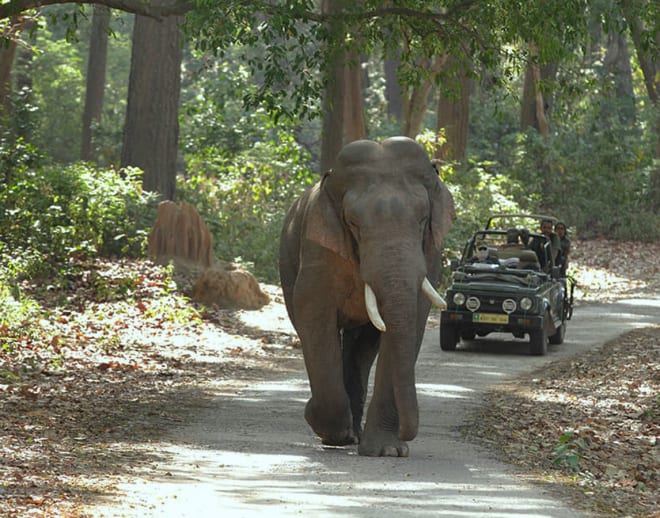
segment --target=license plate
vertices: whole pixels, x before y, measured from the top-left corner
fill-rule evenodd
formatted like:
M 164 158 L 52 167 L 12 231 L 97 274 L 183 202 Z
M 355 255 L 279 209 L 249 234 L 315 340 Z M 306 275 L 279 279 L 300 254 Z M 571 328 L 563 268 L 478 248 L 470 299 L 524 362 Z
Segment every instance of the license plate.
M 474 313 L 472 318 L 473 322 L 485 323 L 500 324 L 509 324 L 509 315 L 503 314 Z

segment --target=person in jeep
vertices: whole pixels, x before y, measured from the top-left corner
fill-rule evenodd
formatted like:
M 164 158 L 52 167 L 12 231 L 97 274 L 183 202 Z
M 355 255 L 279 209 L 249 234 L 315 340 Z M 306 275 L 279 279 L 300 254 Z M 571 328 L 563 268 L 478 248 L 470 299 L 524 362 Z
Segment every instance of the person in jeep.
M 551 265 L 558 265 L 559 255 L 561 250 L 561 246 L 559 238 L 553 230 L 553 221 L 549 219 L 543 219 L 540 224 L 540 233 L 548 237 L 550 241 L 551 255 Z M 540 265 L 544 270 L 547 266 L 545 256 L 543 252 L 543 244 L 539 238 L 533 240 L 531 247 L 536 253 L 539 259 Z
M 471 257 L 468 261 L 470 263 L 496 264 L 498 264 L 498 260 L 495 258 L 489 256 L 489 249 L 486 243 L 483 242 L 478 244 L 476 248 L 475 255 Z

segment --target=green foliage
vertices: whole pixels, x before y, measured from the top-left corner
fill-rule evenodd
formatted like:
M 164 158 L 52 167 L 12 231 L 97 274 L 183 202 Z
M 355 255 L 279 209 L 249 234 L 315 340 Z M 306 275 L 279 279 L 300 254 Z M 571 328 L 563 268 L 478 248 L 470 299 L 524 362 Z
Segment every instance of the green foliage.
M 12 349 L 15 337 L 24 331 L 26 323 L 37 321 L 38 311 L 38 307 L 31 299 L 24 297 L 13 281 L 10 277 L 10 269 L 5 261 L 8 258 L 3 254 L 3 256 L 0 262 L 0 307 L 2 307 L 2 311 L 0 311 L 0 352 L 7 351 Z
M 493 172 L 495 164 L 488 162 L 482 163 L 469 163 L 467 167 L 458 169 L 446 167 L 441 170 L 441 175 L 452 193 L 458 217 L 445 241 L 445 247 L 451 250 L 456 254 L 460 254 L 467 240 L 475 230 L 483 228 L 489 216 L 495 212 L 518 212 L 521 208 L 508 196 L 508 192 L 515 188 L 515 182 L 503 175 L 498 175 Z
M 575 436 L 573 432 L 569 431 L 561 435 L 558 443 L 552 451 L 553 463 L 558 466 L 564 466 L 573 471 L 579 471 L 579 462 L 586 449 L 586 445 L 583 439 Z
M 308 154 L 295 142 L 294 138 L 281 131 L 275 139 L 256 143 L 230 159 L 208 154 L 191 160 L 191 165 L 203 167 L 189 169 L 190 177 L 176 187 L 182 201 L 187 201 L 195 206 L 209 227 L 213 236 L 216 255 L 220 259 L 245 263 L 261 280 L 273 283 L 278 282 L 279 236 L 284 216 L 290 204 L 318 177 L 309 171 Z
M 56 161 L 64 163 L 72 163 L 80 157 L 81 124 L 84 95 L 84 79 L 81 65 L 82 61 L 77 49 L 63 40 L 52 40 L 44 28 L 45 34 L 39 33 L 37 45 L 40 51 L 34 55 L 30 66 L 33 79 L 32 102 L 39 111 L 39 124 L 32 138 L 33 142 L 42 152 Z
M 144 251 L 147 233 L 155 214 L 155 196 L 141 189 L 141 172 L 133 168 L 122 171 L 95 169 L 90 166 L 78 164 L 66 167 L 50 166 L 35 170 L 26 168 L 15 170 L 8 182 L 0 185 L 0 243 L 16 257 L 23 261 L 28 273 L 34 274 L 50 266 L 67 264 L 73 258 L 117 255 L 140 256 Z

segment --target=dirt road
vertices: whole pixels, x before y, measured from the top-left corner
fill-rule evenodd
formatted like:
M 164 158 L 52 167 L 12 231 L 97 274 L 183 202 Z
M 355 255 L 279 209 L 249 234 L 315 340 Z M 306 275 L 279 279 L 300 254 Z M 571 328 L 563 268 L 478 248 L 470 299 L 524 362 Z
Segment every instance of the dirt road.
M 119 486 L 117 492 L 88 510 L 92 515 L 106 517 L 325 516 L 384 517 L 450 516 L 527 517 L 567 517 L 584 516 L 541 487 L 524 481 L 510 467 L 497 461 L 489 452 L 464 440 L 461 430 L 472 410 L 481 403 L 481 395 L 493 384 L 597 346 L 630 329 L 660 322 L 660 298 L 647 298 L 606 305 L 594 304 L 577 307 L 563 346 L 550 346 L 547 357 L 529 357 L 526 342 L 506 339 L 505 343 L 489 340 L 477 340 L 460 346 L 456 353 L 441 352 L 438 343 L 437 315 L 430 319 L 417 368 L 417 382 L 421 423 L 418 437 L 410 445 L 410 458 L 359 458 L 355 448 L 324 448 L 303 420 L 303 408 L 309 393 L 300 351 L 282 347 L 275 352 L 272 368 L 258 378 L 218 383 L 216 399 L 192 411 L 190 420 L 166 431 L 162 442 L 141 445 L 154 461 L 133 480 Z

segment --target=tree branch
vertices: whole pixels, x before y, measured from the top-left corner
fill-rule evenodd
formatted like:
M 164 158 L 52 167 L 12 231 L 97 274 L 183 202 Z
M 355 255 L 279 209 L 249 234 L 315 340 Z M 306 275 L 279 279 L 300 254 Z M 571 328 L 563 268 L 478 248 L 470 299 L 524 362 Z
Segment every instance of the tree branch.
M 162 5 L 153 6 L 143 0 L 13 0 L 8 3 L 0 5 L 0 19 L 8 18 L 19 14 L 25 11 L 38 8 L 49 5 L 69 3 L 80 4 L 97 4 L 106 6 L 110 8 L 159 19 L 165 17 L 175 15 L 182 15 L 192 8 L 192 0 L 172 0 Z

